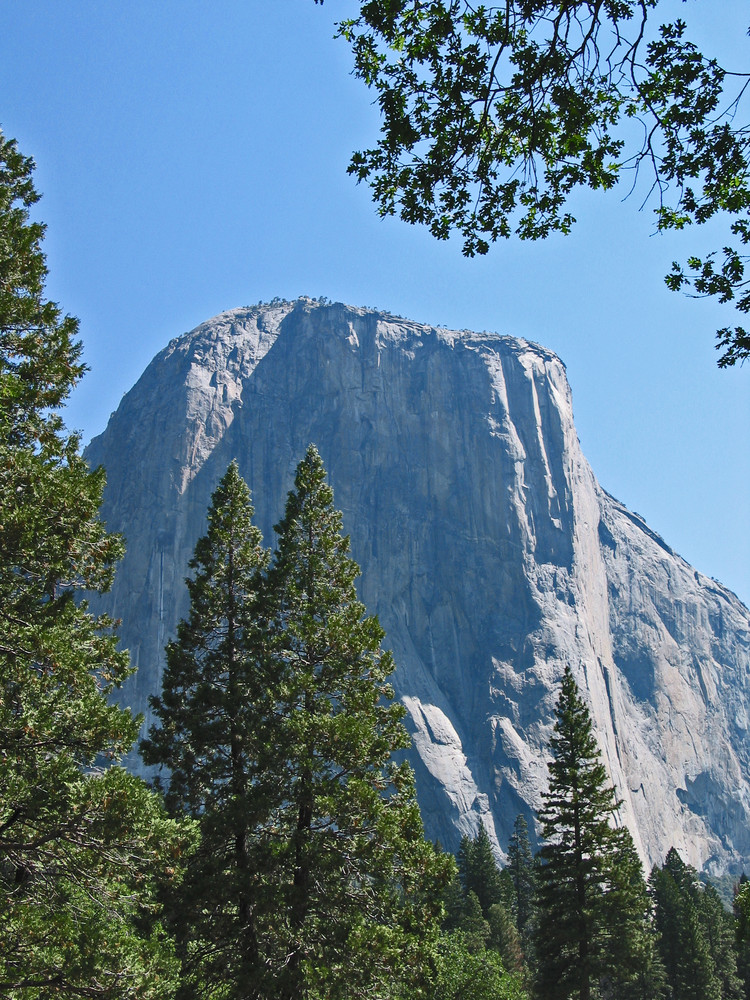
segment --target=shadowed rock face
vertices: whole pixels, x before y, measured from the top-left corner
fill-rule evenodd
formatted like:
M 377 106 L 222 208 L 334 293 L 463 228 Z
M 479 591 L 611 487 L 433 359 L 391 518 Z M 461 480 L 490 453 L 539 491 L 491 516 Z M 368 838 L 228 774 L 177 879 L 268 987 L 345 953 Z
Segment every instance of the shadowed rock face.
M 183 580 L 216 483 L 234 457 L 253 492 L 257 520 L 269 545 L 297 464 L 311 440 L 320 450 L 362 574 L 359 591 L 370 613 L 378 613 L 397 663 L 394 684 L 409 713 L 420 800 L 428 834 L 454 849 L 463 833 L 474 834 L 481 818 L 502 854 L 518 812 L 536 809 L 546 782 L 547 745 L 560 677 L 569 662 L 592 710 L 603 756 L 623 801 L 622 813 L 647 864 L 661 860 L 673 844 L 691 864 L 717 872 L 750 864 L 750 613 L 731 592 L 687 566 L 644 522 L 600 488 L 579 449 L 564 366 L 554 354 L 534 344 L 498 335 L 438 330 L 374 311 L 302 300 L 229 311 L 173 341 L 154 360 L 87 451 L 90 462 L 108 469 L 104 520 L 127 538 L 128 550 L 111 594 L 96 604 L 123 621 L 121 633 L 139 669 L 121 698 L 148 717 L 147 696 L 159 689 L 164 646 L 189 606 Z

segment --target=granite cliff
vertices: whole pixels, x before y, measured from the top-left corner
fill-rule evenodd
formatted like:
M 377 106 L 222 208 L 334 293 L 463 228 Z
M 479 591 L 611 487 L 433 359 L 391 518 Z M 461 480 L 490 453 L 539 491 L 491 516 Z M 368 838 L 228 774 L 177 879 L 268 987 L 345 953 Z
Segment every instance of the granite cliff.
M 693 865 L 717 873 L 750 865 L 750 613 L 731 592 L 694 570 L 643 522 L 599 486 L 579 447 L 564 364 L 539 345 L 503 336 L 432 328 L 379 312 L 304 299 L 228 311 L 174 340 L 155 358 L 87 451 L 90 462 L 108 469 L 104 515 L 109 527 L 126 535 L 127 553 L 105 607 L 123 622 L 121 633 L 139 669 L 122 698 L 148 716 L 147 695 L 159 689 L 164 646 L 188 605 L 183 579 L 214 486 L 234 457 L 253 492 L 257 521 L 269 546 L 297 463 L 311 440 L 320 449 L 362 573 L 359 591 L 370 612 L 378 614 L 396 661 L 395 687 L 407 710 L 420 797 L 427 833 L 451 848 L 482 819 L 502 854 L 517 814 L 537 807 L 546 779 L 547 744 L 560 676 L 569 662 L 592 709 L 600 747 L 623 802 L 622 813 L 647 864 L 661 859 L 672 844 Z

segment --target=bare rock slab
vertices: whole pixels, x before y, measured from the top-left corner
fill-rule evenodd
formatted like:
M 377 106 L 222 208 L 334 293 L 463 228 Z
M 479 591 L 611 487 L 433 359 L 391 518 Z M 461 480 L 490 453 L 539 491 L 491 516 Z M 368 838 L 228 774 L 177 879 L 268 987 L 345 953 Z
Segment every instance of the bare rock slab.
M 234 457 L 252 490 L 257 520 L 269 545 L 298 461 L 311 441 L 320 449 L 362 573 L 359 592 L 370 613 L 378 613 L 396 662 L 395 687 L 408 710 L 420 799 L 428 835 L 452 848 L 483 819 L 501 857 L 519 811 L 531 818 L 546 783 L 547 746 L 560 679 L 569 662 L 592 711 L 603 756 L 623 801 L 622 814 L 647 864 L 662 860 L 673 844 L 689 863 L 718 873 L 750 864 L 750 613 L 732 593 L 693 569 L 638 517 L 601 489 L 579 448 L 564 365 L 555 354 L 535 344 L 504 336 L 433 328 L 370 310 L 303 299 L 229 311 L 174 340 L 154 359 L 86 454 L 108 471 L 104 519 L 127 539 L 127 552 L 112 591 L 98 605 L 123 622 L 121 634 L 139 670 L 121 697 L 148 718 L 148 695 L 159 690 L 165 645 L 188 608 L 184 577 L 216 483 Z

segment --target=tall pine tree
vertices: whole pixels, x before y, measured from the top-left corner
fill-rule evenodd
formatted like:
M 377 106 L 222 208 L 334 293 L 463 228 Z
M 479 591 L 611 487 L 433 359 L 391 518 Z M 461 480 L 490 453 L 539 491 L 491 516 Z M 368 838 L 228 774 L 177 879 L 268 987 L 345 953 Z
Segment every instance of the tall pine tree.
M 737 953 L 737 972 L 746 997 L 750 996 L 750 883 L 744 873 L 734 888 L 733 910 L 735 921 L 735 937 Z
M 452 882 L 445 894 L 446 914 L 444 930 L 460 932 L 469 951 L 478 952 L 486 948 L 498 953 L 508 971 L 517 975 L 523 971 L 523 958 L 518 931 L 511 913 L 512 880 L 507 870 L 499 870 L 492 851 L 490 837 L 481 821 L 478 833 L 473 840 L 466 836 L 462 837 L 458 855 L 459 878 Z
M 179 624 L 176 640 L 168 644 L 162 694 L 150 700 L 158 722 L 140 746 L 145 763 L 168 768 L 167 806 L 174 815 L 187 814 L 200 822 L 201 840 L 172 907 L 172 921 L 183 961 L 183 996 L 218 989 L 221 996 L 253 996 L 262 978 L 261 913 L 268 914 L 268 891 L 262 875 L 268 861 L 258 834 L 277 795 L 277 788 L 269 788 L 264 740 L 271 739 L 266 730 L 275 709 L 265 672 L 263 616 L 260 604 L 261 574 L 268 561 L 259 530 L 252 523 L 253 510 L 249 490 L 232 462 L 211 498 L 207 533 L 198 541 L 190 567 L 194 574 L 187 582 L 191 602 L 189 618 Z
M 604 913 L 602 946 L 606 959 L 606 968 L 601 980 L 603 996 L 617 1000 L 658 1000 L 665 995 L 665 974 L 658 950 L 651 903 L 641 863 L 628 829 L 622 829 L 606 863 L 607 885 L 602 908 Z
M 372 993 L 423 967 L 439 926 L 442 888 L 452 872 L 451 861 L 425 842 L 410 766 L 392 758 L 410 742 L 401 721 L 405 709 L 394 701 L 388 678 L 394 668 L 390 654 L 380 649 L 384 631 L 357 598 L 354 582 L 360 570 L 352 558 L 320 455 L 312 445 L 299 465 L 278 531 L 278 544 L 269 575 L 281 748 L 277 780 L 285 795 L 273 817 L 281 872 L 280 951 L 276 957 L 277 997 L 298 999 L 321 994 L 333 1000 L 361 993 Z M 410 988 L 419 993 L 418 974 Z
M 29 220 L 29 210 L 38 199 L 32 180 L 33 164 L 0 132 L 0 993 L 7 996 L 167 997 L 173 992 L 175 964 L 171 949 L 157 925 L 145 931 L 155 912 L 155 884 L 173 869 L 186 840 L 144 783 L 115 765 L 137 737 L 138 721 L 107 698 L 129 673 L 128 654 L 117 651 L 111 620 L 91 616 L 81 592 L 106 590 L 123 546 L 97 518 L 105 478 L 101 469 L 91 473 L 81 456 L 78 436 L 66 432 L 59 409 L 83 373 L 77 322 L 43 297 L 47 268 L 41 246 L 45 226 Z
M 565 669 L 551 744 L 554 757 L 549 764 L 550 785 L 539 814 L 544 842 L 538 876 L 538 923 L 535 941 L 537 968 L 536 992 L 540 1000 L 591 1000 L 603 986 L 611 997 L 625 996 L 635 978 L 651 983 L 653 950 L 647 945 L 650 929 L 644 880 L 627 831 L 615 825 L 620 804 L 606 774 L 593 733 L 590 714 L 579 693 L 569 666 Z M 641 1000 L 659 993 L 643 992 Z M 653 989 L 658 990 L 656 976 Z
M 525 817 L 520 813 L 516 819 L 513 833 L 509 841 L 507 870 L 510 875 L 513 889 L 511 907 L 526 959 L 530 961 L 530 946 L 534 914 L 536 887 L 536 868 L 529 838 L 528 827 Z
M 501 874 L 493 853 L 490 839 L 483 822 L 480 821 L 478 833 L 474 839 L 462 838 L 461 847 L 459 854 L 459 873 L 466 894 L 473 892 L 479 901 L 483 916 L 486 918 L 492 905 L 505 903 Z
M 703 927 L 709 949 L 721 987 L 722 1000 L 741 1000 L 744 996 L 744 989 L 738 970 L 738 954 L 734 916 L 726 910 L 717 890 L 711 883 L 701 886 L 698 904 L 699 917 Z
M 269 570 L 257 530 L 252 525 L 249 492 L 232 465 L 213 496 L 207 535 L 198 544 L 192 566 L 190 615 L 169 647 L 162 695 L 152 703 L 159 723 L 142 747 L 145 761 L 164 765 L 171 773 L 167 802 L 173 811 L 197 816 L 204 837 L 171 912 L 185 962 L 184 997 L 200 993 L 223 998 L 344 998 L 358 993 L 375 996 L 407 976 L 414 996 L 429 983 L 428 960 L 438 932 L 442 889 L 452 870 L 451 862 L 425 842 L 410 768 L 391 759 L 409 741 L 387 680 L 394 664 L 379 648 L 383 633 L 376 619 L 367 617 L 353 586 L 359 568 L 352 562 L 319 454 L 311 447 L 299 467 L 278 532 L 278 547 Z
M 744 994 L 738 975 L 732 917 L 726 912 L 714 888 L 702 886 L 695 870 L 684 862 L 673 847 L 668 853 L 663 866 L 654 868 L 649 879 L 649 887 L 654 901 L 656 922 L 659 933 L 659 947 L 673 1000 L 695 1000 L 699 997 L 709 1000 L 736 1000 Z

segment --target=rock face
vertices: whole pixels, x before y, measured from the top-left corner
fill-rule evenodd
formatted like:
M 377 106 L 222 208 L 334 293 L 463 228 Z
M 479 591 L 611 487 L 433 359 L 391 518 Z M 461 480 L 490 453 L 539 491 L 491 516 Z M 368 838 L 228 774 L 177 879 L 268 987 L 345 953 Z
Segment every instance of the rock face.
M 451 848 L 483 821 L 502 856 L 517 814 L 537 808 L 546 780 L 547 743 L 561 674 L 569 662 L 592 709 L 600 747 L 645 863 L 661 861 L 672 844 L 694 866 L 717 873 L 750 865 L 750 613 L 731 592 L 692 569 L 635 515 L 600 488 L 579 448 L 564 366 L 556 356 L 538 345 L 498 335 L 435 329 L 373 311 L 303 299 L 229 311 L 174 340 L 156 357 L 87 451 L 90 462 L 108 469 L 104 519 L 125 536 L 129 547 L 112 592 L 100 605 L 123 621 L 121 633 L 139 670 L 122 699 L 148 716 L 147 695 L 159 689 L 165 644 L 188 607 L 183 579 L 215 485 L 234 457 L 253 492 L 257 521 L 269 546 L 297 463 L 312 440 L 321 452 L 361 570 L 360 593 L 370 613 L 378 613 L 397 665 L 394 681 L 415 740 L 412 754 L 427 833 Z

